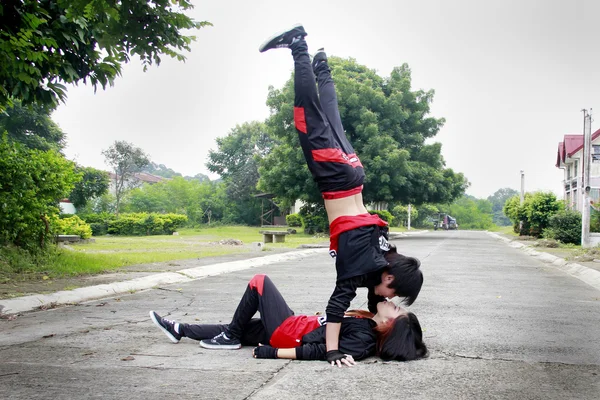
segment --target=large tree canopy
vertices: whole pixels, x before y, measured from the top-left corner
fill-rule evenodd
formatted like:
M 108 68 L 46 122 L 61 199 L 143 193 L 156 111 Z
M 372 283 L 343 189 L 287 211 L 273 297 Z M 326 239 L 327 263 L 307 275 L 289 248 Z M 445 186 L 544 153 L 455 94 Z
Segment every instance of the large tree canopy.
M 227 136 L 216 139 L 218 149 L 209 151 L 209 160 L 206 164 L 209 171 L 219 174 L 225 184 L 227 196 L 233 201 L 231 213 L 231 218 L 237 222 L 242 222 L 248 224 L 255 224 L 260 221 L 261 201 L 254 197 L 257 192 L 257 183 L 259 178 L 258 167 L 260 160 L 269 153 L 274 144 L 267 132 L 266 126 L 262 123 L 254 121 L 237 126 L 231 130 Z
M 0 112 L 0 134 L 5 131 L 8 132 L 8 139 L 19 142 L 31 149 L 35 149 L 44 151 L 52 149 L 57 151 L 61 151 L 65 144 L 65 134 L 55 122 L 50 118 L 51 108 L 33 104 L 28 107 L 22 105 L 20 101 L 16 101 L 3 112 Z
M 120 72 L 122 63 L 128 62 L 131 55 L 139 56 L 145 68 L 153 63 L 159 64 L 163 54 L 183 60 L 182 50 L 190 50 L 190 43 L 196 38 L 182 34 L 182 30 L 203 27 L 211 23 L 195 21 L 182 12 L 194 8 L 189 0 L 3 0 L 0 6 L 0 111 L 13 98 L 21 100 L 25 103 L 57 104 L 59 100 L 64 101 L 66 88 L 60 83 L 74 83 L 90 81 L 93 87 L 111 85 Z
M 384 78 L 354 60 L 331 57 L 329 61 L 336 86 L 340 113 L 346 133 L 365 167 L 366 175 L 364 197 L 366 202 L 397 202 L 405 204 L 448 203 L 461 196 L 469 184 L 463 175 L 445 167 L 439 143 L 425 144 L 425 140 L 434 137 L 445 121 L 428 116 L 434 91 L 411 90 L 411 71 L 406 64 L 393 69 L 390 77 Z M 270 88 L 267 103 L 272 113 L 267 123 L 272 135 L 281 140 L 261 162 L 259 187 L 276 195 L 281 198 L 291 200 L 299 198 L 313 203 L 320 202 L 320 196 L 305 163 L 299 144 L 293 121 L 293 105 L 294 93 L 293 82 L 291 78 L 282 89 Z

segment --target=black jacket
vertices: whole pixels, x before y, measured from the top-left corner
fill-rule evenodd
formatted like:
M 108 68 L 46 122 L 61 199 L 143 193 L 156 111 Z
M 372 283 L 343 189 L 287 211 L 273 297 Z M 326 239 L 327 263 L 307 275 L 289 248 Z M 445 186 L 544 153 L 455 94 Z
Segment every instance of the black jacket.
M 347 317 L 342 321 L 339 342 L 339 350 L 343 353 L 351 355 L 356 360 L 364 359 L 375 354 L 376 346 L 376 336 L 373 330 L 376 324 L 372 319 L 366 318 L 361 318 Z M 325 360 L 327 351 L 326 348 L 326 324 L 304 335 L 302 339 L 302 345 L 296 348 L 296 358 L 299 360 Z
M 326 308 L 327 320 L 334 323 L 343 321 L 345 312 L 356 295 L 357 287 L 368 287 L 368 309 L 375 314 L 377 302 L 382 301 L 383 297 L 375 295 L 373 288 L 381 282 L 381 276 L 387 264 L 382 246 L 387 244 L 387 232 L 376 225 L 361 227 L 344 232 L 339 236 L 336 263 L 337 276 L 336 285 Z

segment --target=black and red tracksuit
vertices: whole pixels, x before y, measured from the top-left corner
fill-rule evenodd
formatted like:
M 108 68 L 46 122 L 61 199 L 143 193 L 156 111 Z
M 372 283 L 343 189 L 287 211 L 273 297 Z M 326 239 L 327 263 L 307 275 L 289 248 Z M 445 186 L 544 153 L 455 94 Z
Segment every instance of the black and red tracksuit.
M 290 45 L 295 65 L 294 83 L 295 87 L 294 120 L 296 128 L 308 167 L 324 198 L 328 200 L 346 197 L 361 193 L 365 175 L 363 166 L 346 136 L 342 124 L 337 102 L 337 97 L 329 66 L 325 60 L 312 67 L 305 39 Z M 354 216 L 345 216 L 335 219 L 330 226 L 331 241 L 330 254 L 336 258 L 336 269 L 337 273 L 336 286 L 326 309 L 328 322 L 342 322 L 344 315 L 356 293 L 357 287 L 367 287 L 369 291 L 369 310 L 375 313 L 375 304 L 383 298 L 374 294 L 373 289 L 381 280 L 381 275 L 387 263 L 383 255 L 389 248 L 386 237 L 387 223 L 375 215 L 366 214 Z M 315 82 L 315 74 L 318 85 L 318 94 Z
M 226 332 L 228 336 L 240 339 L 243 345 L 269 344 L 273 347 L 280 348 L 296 348 L 296 358 L 300 360 L 325 360 L 326 351 L 325 338 L 325 318 L 321 316 L 294 315 L 282 296 L 268 276 L 264 275 L 255 275 L 250 281 L 244 294 L 235 312 L 230 324 L 186 324 L 180 323 L 179 330 L 182 336 L 197 340 L 210 339 L 222 332 Z M 356 359 L 361 359 L 373 355 L 375 351 L 376 338 L 373 329 L 376 325 L 373 320 L 366 318 L 347 317 L 343 320 L 340 336 L 340 351 L 351 355 Z M 258 310 L 261 318 L 252 318 Z

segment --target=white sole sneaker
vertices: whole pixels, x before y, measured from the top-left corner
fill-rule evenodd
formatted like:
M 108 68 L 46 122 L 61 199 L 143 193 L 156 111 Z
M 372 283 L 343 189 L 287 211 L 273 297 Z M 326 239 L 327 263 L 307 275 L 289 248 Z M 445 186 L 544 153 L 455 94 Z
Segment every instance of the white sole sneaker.
M 272 41 L 286 33 L 294 29 L 302 26 L 302 23 L 298 23 L 287 29 L 277 33 L 273 35 L 264 41 L 259 47 L 259 52 L 264 52 L 265 47 L 271 43 Z M 283 46 L 274 46 L 277 47 L 287 47 L 287 45 Z
M 174 343 L 179 343 L 180 339 L 178 339 L 174 336 L 160 324 L 155 315 L 155 311 L 150 311 L 149 314 L 154 324 L 161 329 L 170 340 Z
M 200 347 L 207 349 L 222 350 L 236 350 L 241 348 L 241 344 L 231 345 L 215 345 L 208 343 L 204 340 L 200 341 Z

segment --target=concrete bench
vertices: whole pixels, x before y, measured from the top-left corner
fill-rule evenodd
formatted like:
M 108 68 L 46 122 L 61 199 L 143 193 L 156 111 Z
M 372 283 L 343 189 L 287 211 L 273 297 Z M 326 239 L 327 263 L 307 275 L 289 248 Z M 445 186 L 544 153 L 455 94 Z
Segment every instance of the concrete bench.
M 280 243 L 285 242 L 285 236 L 289 234 L 288 232 L 284 231 L 269 231 L 264 230 L 258 232 L 263 235 L 263 242 L 266 243 Z
M 57 235 L 56 238 L 57 242 L 62 243 L 66 242 L 67 243 L 76 243 L 81 241 L 81 237 L 78 235 Z

